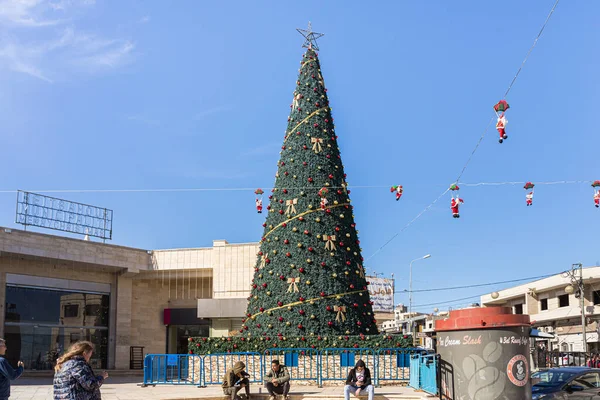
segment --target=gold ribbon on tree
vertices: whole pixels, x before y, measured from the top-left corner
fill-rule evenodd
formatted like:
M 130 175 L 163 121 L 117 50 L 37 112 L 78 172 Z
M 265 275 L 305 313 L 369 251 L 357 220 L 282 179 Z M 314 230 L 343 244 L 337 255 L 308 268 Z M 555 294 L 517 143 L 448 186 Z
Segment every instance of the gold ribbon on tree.
M 297 212 L 295 205 L 297 205 L 298 201 L 297 197 L 296 199 L 288 200 L 286 200 L 286 204 L 287 208 L 286 213 L 289 214 L 296 214 Z
M 359 275 L 361 278 L 365 278 L 364 269 L 362 265 L 358 264 L 359 271 Z
M 298 283 L 300 283 L 300 277 L 295 277 L 297 278 L 288 278 L 287 283 L 288 281 L 289 285 L 287 292 L 291 292 L 289 293 L 295 292 L 299 292 L 299 290 L 297 284 Z
M 346 319 L 346 317 L 344 313 L 346 312 L 346 306 L 335 306 L 333 310 L 337 312 L 336 318 L 336 322 L 344 322 Z
M 335 247 L 334 242 L 336 239 L 335 235 L 329 235 L 331 236 L 325 235 L 323 235 L 323 239 L 326 243 L 325 245 L 325 249 L 330 250 L 335 250 Z
M 312 150 L 316 153 L 318 153 L 323 150 L 321 144 L 323 143 L 323 139 L 322 138 L 318 138 L 312 137 L 311 140 L 312 145 L 313 143 Z

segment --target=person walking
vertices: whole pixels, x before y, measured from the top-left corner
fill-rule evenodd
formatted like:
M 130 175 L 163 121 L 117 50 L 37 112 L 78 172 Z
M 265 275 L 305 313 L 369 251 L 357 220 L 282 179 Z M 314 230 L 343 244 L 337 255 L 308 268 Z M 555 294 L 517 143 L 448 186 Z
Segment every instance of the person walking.
M 22 361 L 19 361 L 17 369 L 15 370 L 4 357 L 7 349 L 6 342 L 4 339 L 0 338 L 0 400 L 7 400 L 10 396 L 10 381 L 17 379 L 22 375 L 24 369 L 24 365 Z
M 96 376 L 89 364 L 89 362 L 94 351 L 94 345 L 88 341 L 80 341 L 72 344 L 64 355 L 58 358 L 55 368 L 55 373 L 53 385 L 54 389 L 54 400 L 101 400 L 100 388 L 104 382 L 108 378 L 108 374 L 105 370 L 101 375 Z
M 349 400 L 351 391 L 357 398 L 362 392 L 366 391 L 368 395 L 368 400 L 374 400 L 374 388 L 372 384 L 370 370 L 365 365 L 363 360 L 359 359 L 356 363 L 354 368 L 350 370 L 346 381 L 346 385 L 344 390 L 345 400 Z
M 234 364 L 233 368 L 227 371 L 224 377 L 222 387 L 224 394 L 230 396 L 230 400 L 241 400 L 240 396 L 237 394 L 240 390 L 245 389 L 246 399 L 249 400 L 250 396 L 249 381 L 248 377 L 250 376 L 245 370 L 245 364 L 241 361 L 239 361 Z
M 286 366 L 280 364 L 279 360 L 276 359 L 271 362 L 271 370 L 266 375 L 266 388 L 270 396 L 268 400 L 275 400 L 277 395 L 283 395 L 284 400 L 288 400 L 289 398 L 288 394 L 290 389 L 290 376 Z

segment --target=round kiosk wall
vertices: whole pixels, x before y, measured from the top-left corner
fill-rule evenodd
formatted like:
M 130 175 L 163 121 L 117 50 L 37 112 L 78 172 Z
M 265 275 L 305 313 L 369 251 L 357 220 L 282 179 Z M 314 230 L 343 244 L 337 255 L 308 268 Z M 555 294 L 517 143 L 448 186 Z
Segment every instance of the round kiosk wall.
M 511 313 L 511 309 L 507 307 L 488 307 L 451 311 L 448 319 L 436 321 L 437 349 L 440 357 L 441 379 L 440 391 L 444 400 L 491 400 L 500 399 L 531 400 L 530 367 L 529 348 L 530 320 L 528 315 L 516 315 Z

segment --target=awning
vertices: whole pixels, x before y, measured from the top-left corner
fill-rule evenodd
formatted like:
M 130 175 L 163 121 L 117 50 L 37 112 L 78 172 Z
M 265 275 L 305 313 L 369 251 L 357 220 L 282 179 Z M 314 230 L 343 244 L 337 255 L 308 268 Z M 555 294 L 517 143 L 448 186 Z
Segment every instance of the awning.
M 554 338 L 554 335 L 552 334 L 540 331 L 538 329 L 532 328 L 530 332 L 530 337 L 541 338 L 545 338 L 550 339 Z

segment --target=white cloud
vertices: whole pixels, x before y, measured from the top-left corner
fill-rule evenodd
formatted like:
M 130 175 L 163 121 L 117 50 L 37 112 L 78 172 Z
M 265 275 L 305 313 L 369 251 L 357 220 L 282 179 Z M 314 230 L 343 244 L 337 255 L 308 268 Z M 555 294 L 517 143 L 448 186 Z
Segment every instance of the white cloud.
M 150 16 L 146 16 L 148 15 L 144 16 L 138 21 L 140 24 L 144 24 L 150 22 L 151 19 Z
M 55 81 L 54 76 L 61 74 L 68 75 L 72 72 L 96 72 L 115 69 L 132 61 L 134 57 L 135 43 L 125 38 L 114 38 L 108 39 L 99 35 L 79 30 L 73 22 L 67 23 L 74 7 L 88 7 L 94 4 L 96 0 L 0 0 L 0 68 L 4 67 L 49 82 Z M 33 36 L 41 39 L 32 39 L 29 31 L 35 27 Z
M 200 120 L 204 118 L 213 114 L 230 110 L 230 108 L 228 107 L 216 107 L 208 109 L 199 112 L 194 115 L 193 119 L 198 120 Z

